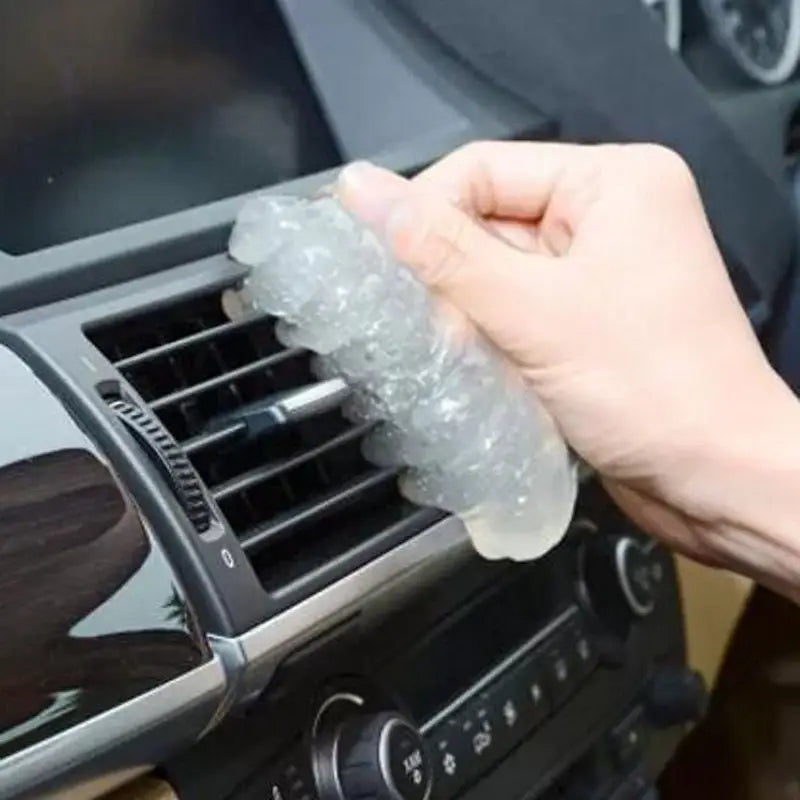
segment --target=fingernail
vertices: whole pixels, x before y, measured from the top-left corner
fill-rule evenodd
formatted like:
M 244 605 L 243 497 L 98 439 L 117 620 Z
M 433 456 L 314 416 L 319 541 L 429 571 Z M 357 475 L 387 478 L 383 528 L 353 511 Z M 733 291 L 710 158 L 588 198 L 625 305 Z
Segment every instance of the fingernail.
M 384 229 L 393 209 L 408 190 L 408 184 L 403 178 L 387 170 L 378 167 L 366 161 L 356 161 L 346 166 L 340 171 L 337 182 L 337 194 L 345 207 L 367 224 L 378 229 Z
M 339 188 L 349 191 L 360 192 L 365 182 L 368 186 L 370 181 L 374 177 L 376 173 L 380 173 L 380 169 L 366 160 L 358 160 L 345 165 L 339 172 L 337 182 Z

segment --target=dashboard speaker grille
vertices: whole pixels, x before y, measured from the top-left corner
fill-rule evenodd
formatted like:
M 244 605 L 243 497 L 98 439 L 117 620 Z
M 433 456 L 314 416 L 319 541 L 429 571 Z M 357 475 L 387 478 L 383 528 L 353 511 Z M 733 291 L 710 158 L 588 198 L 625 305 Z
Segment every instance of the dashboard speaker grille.
M 89 339 L 114 365 L 166 427 L 190 459 L 220 511 L 238 537 L 266 590 L 273 594 L 305 594 L 365 563 L 433 523 L 441 514 L 417 508 L 403 499 L 396 488 L 396 470 L 375 468 L 361 456 L 360 441 L 368 427 L 349 423 L 337 407 L 321 406 L 302 418 L 273 426 L 257 435 L 247 434 L 237 413 L 318 383 L 311 370 L 310 355 L 302 350 L 285 348 L 276 340 L 273 319 L 262 314 L 231 322 L 222 310 L 222 293 L 218 290 L 171 303 L 88 330 Z

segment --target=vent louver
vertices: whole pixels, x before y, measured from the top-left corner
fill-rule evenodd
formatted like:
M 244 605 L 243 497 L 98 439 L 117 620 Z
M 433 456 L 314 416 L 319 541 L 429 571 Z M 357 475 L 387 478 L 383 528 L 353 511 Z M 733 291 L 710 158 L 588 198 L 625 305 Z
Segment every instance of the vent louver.
M 91 329 L 87 335 L 145 401 L 185 451 L 238 538 L 267 591 L 295 599 L 352 570 L 433 523 L 440 514 L 412 506 L 398 494 L 395 470 L 375 468 L 362 457 L 359 443 L 367 427 L 350 424 L 336 408 L 321 408 L 314 415 L 269 429 L 257 438 L 237 434 L 236 411 L 315 383 L 308 352 L 284 348 L 275 338 L 273 318 L 257 314 L 231 323 L 222 310 L 220 290 L 185 299 Z

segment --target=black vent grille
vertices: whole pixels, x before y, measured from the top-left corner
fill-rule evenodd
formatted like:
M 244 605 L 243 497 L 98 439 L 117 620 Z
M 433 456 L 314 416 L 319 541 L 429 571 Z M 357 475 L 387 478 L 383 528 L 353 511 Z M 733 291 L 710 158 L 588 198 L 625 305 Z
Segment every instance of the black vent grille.
M 398 495 L 395 470 L 375 468 L 362 457 L 359 443 L 367 427 L 350 424 L 337 409 L 276 429 L 256 440 L 230 438 L 225 428 L 209 431 L 209 422 L 250 403 L 314 383 L 308 352 L 284 348 L 275 338 L 273 318 L 257 315 L 231 323 L 223 312 L 220 291 L 213 291 L 91 329 L 87 335 L 149 405 L 186 452 L 242 544 L 265 588 L 275 594 L 311 591 L 353 569 L 434 522 L 438 514 L 412 506 Z

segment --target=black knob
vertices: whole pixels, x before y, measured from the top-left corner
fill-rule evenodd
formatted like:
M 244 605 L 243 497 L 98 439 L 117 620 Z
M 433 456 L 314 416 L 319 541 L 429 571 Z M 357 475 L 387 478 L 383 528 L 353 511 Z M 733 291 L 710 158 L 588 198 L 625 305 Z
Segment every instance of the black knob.
M 708 703 L 708 695 L 704 680 L 700 674 L 681 665 L 659 666 L 653 674 L 647 688 L 645 699 L 645 707 L 649 721 L 657 727 L 667 727 L 700 721 L 705 714 Z
M 580 574 L 587 600 L 593 612 L 610 627 L 619 632 L 626 631 L 634 619 L 647 616 L 654 610 L 664 569 L 660 551 L 655 546 L 642 543 L 636 539 L 626 536 L 605 536 L 593 533 L 584 540 L 580 553 Z
M 320 793 L 323 798 L 334 800 L 426 800 L 430 796 L 432 781 L 432 770 L 421 735 L 412 724 L 396 713 L 387 712 L 376 715 L 357 717 L 343 722 L 332 735 L 329 747 L 324 747 L 320 755 L 323 762 L 317 772 Z

